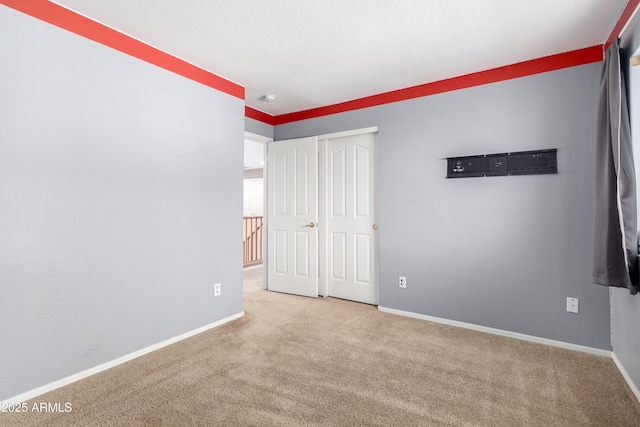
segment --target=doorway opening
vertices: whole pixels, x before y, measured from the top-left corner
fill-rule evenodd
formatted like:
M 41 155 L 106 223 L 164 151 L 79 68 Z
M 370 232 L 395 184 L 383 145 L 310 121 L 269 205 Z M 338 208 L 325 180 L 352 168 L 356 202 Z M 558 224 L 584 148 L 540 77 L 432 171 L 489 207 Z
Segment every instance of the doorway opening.
M 264 202 L 265 184 L 264 179 L 266 142 L 272 139 L 245 132 L 244 149 L 243 203 L 243 268 L 261 266 L 264 259 L 263 249 L 264 229 L 265 224 L 264 217 Z

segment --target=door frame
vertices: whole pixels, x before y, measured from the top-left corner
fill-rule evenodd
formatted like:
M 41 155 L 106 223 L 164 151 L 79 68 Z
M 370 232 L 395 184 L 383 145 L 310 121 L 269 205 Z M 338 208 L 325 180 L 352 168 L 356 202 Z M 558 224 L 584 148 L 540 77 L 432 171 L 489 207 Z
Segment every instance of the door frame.
M 267 268 L 268 262 L 267 243 L 268 235 L 267 212 L 267 188 L 268 190 L 267 179 L 268 168 L 267 161 L 267 147 L 268 143 L 273 142 L 273 138 L 272 138 L 246 131 L 244 133 L 244 138 L 256 142 L 263 143 L 263 206 L 262 243 L 263 265 L 263 289 L 267 289 Z
M 318 228 L 319 232 L 318 239 L 318 272 L 319 276 L 318 287 L 318 296 L 329 297 L 329 290 L 327 284 L 328 264 L 327 259 L 328 224 L 327 181 L 327 167 L 328 141 L 335 138 L 345 137 L 369 133 L 379 133 L 379 126 L 360 128 L 351 130 L 318 135 Z M 263 170 L 264 196 L 264 213 L 268 212 L 267 202 L 268 198 L 268 172 L 267 151 L 269 143 L 278 141 L 271 138 L 245 132 L 245 137 L 264 143 L 265 148 L 264 153 L 265 162 Z M 268 261 L 268 229 L 269 225 L 265 215 L 263 222 L 263 288 L 268 289 L 267 277 Z M 376 138 L 376 156 L 374 160 L 376 179 L 376 217 L 378 217 L 379 209 L 379 188 L 380 184 L 379 175 L 379 134 Z M 379 237 L 376 241 L 376 256 L 375 263 L 376 285 L 379 299 L 380 288 L 379 283 L 379 253 L 380 241 Z

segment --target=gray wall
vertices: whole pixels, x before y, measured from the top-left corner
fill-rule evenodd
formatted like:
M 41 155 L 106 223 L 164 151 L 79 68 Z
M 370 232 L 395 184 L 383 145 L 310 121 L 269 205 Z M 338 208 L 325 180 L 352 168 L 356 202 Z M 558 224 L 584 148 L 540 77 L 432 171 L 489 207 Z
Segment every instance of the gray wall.
M 596 63 L 417 99 L 277 126 L 274 133 L 277 140 L 327 133 L 379 125 L 380 305 L 386 307 L 610 350 L 608 289 L 591 284 L 593 179 L 596 101 L 601 64 Z M 464 179 L 446 179 L 446 157 L 539 149 L 558 148 L 559 173 L 555 175 Z M 580 314 L 566 313 L 566 300 L 568 296 L 580 298 Z M 407 276 L 407 289 L 399 289 L 398 275 Z
M 0 5 L 0 244 L 0 324 L 3 332 L 0 347 L 0 401 L 219 320 L 242 311 L 242 248 L 241 244 L 244 102 L 7 8 Z M 213 298 L 213 284 L 222 282 L 222 296 Z
M 245 131 L 249 132 L 270 138 L 274 138 L 274 127 L 270 125 L 261 122 L 250 118 L 245 118 Z

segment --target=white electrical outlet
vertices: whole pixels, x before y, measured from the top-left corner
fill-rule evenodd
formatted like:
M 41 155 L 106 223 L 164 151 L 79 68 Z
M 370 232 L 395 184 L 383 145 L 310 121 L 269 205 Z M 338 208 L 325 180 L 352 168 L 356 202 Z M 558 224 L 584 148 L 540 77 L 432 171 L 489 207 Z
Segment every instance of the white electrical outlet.
M 214 296 L 220 296 L 221 294 L 221 283 L 216 283 L 214 286 Z
M 407 286 L 407 281 L 406 277 L 402 276 L 400 276 L 399 279 L 399 287 L 402 288 L 406 288 Z
M 578 307 L 578 299 L 576 298 L 567 297 L 567 312 L 577 313 L 579 312 Z

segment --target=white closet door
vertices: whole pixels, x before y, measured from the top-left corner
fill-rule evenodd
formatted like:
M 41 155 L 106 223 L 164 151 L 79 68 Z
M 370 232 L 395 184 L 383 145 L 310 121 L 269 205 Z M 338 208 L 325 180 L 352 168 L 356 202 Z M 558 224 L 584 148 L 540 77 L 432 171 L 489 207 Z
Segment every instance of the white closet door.
M 328 141 L 327 201 L 328 213 L 327 252 L 327 282 L 330 296 L 372 304 L 378 304 L 378 288 L 377 265 L 378 253 L 376 216 L 377 212 L 376 175 L 376 133 L 368 133 L 332 139 Z
M 269 290 L 313 297 L 318 297 L 318 239 L 317 216 L 317 180 L 318 172 L 317 137 L 305 138 L 268 143 L 268 201 L 267 226 L 268 230 L 267 259 L 267 286 Z

